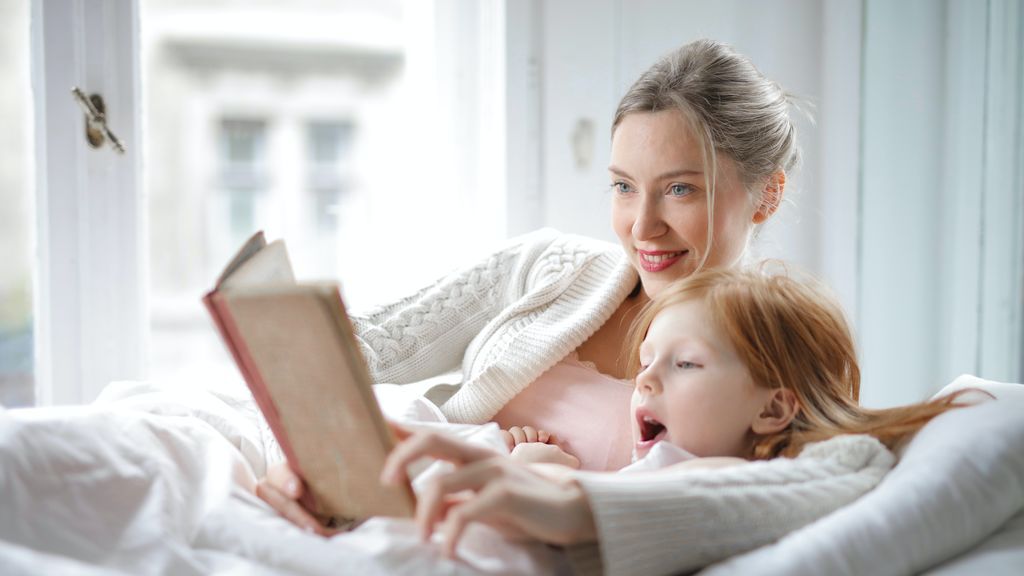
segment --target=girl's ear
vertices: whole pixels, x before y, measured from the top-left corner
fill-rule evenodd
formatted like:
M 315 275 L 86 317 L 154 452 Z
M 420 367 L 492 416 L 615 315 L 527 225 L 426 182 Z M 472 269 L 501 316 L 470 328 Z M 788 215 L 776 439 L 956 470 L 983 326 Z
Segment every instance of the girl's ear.
M 765 435 L 779 432 L 788 427 L 799 411 L 799 404 L 796 394 L 788 388 L 778 388 L 772 390 L 760 414 L 756 416 L 751 426 L 751 430 L 756 434 Z
M 769 176 L 761 193 L 761 199 L 757 209 L 753 216 L 753 222 L 756 224 L 761 224 L 771 217 L 781 204 L 783 197 L 786 180 L 786 176 L 785 171 L 781 170 Z

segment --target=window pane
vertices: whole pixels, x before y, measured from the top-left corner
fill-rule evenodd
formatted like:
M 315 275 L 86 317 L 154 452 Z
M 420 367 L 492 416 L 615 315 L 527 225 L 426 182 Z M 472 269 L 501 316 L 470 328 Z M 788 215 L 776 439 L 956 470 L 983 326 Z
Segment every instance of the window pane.
M 483 19 L 456 11 L 454 4 L 396 0 L 264 0 L 259 2 L 140 0 L 140 32 L 144 121 L 144 183 L 149 201 L 151 300 L 151 372 L 154 377 L 238 378 L 199 300 L 243 240 L 261 228 L 270 239 L 285 238 L 299 280 L 341 279 L 347 304 L 356 309 L 405 294 L 470 258 L 480 247 L 500 240 L 499 186 L 486 180 L 477 136 L 481 132 L 471 75 L 495 67 L 478 65 L 481 52 L 470 45 L 480 37 L 472 26 Z M 481 10 L 472 2 L 458 5 L 470 10 Z
M 0 127 L 0 199 L 0 299 L 0 403 L 7 407 L 31 405 L 34 401 L 33 350 L 32 235 L 34 230 L 32 150 L 31 136 L 32 102 L 29 74 L 29 0 L 0 3 L 0 87 Z

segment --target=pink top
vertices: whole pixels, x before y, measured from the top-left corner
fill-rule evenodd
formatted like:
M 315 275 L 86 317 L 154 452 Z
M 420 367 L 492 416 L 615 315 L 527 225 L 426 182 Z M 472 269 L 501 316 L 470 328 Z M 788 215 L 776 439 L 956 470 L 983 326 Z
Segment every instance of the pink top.
M 575 351 L 563 360 L 544 373 L 509 402 L 494 418 L 501 428 L 529 425 L 555 435 L 560 448 L 580 459 L 581 469 L 597 471 L 617 470 L 631 463 L 632 443 L 629 408 L 633 385 L 629 380 L 620 380 L 599 372 L 593 364 L 579 360 Z

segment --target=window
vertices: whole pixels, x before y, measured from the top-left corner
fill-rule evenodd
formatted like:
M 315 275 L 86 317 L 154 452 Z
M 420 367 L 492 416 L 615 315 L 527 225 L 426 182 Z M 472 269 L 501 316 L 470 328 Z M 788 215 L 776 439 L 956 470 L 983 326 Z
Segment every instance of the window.
M 477 139 L 500 142 L 501 130 L 476 133 L 481 124 L 474 101 L 485 79 L 470 80 L 495 66 L 481 66 L 479 19 L 466 16 L 484 11 L 476 2 L 424 3 L 401 0 L 356 0 L 338 3 L 306 0 L 241 3 L 229 0 L 184 3 L 168 0 L 139 0 L 144 140 L 143 181 L 149 204 L 149 262 L 150 376 L 203 383 L 238 376 L 199 300 L 235 251 L 256 230 L 286 241 L 299 280 L 340 280 L 348 306 L 355 309 L 412 291 L 503 236 L 504 187 L 481 166 L 492 166 L 497 145 L 479 146 Z
M 349 122 L 311 122 L 308 127 L 307 150 L 307 179 L 312 211 L 310 216 L 320 234 L 332 234 L 337 226 L 337 220 L 343 205 L 343 196 L 346 190 L 351 184 L 351 163 L 353 127 Z
M 267 172 L 265 146 L 265 122 L 257 120 L 223 120 L 220 131 L 220 176 L 221 190 L 214 209 L 217 214 L 211 222 L 210 238 L 218 238 L 216 253 L 223 254 L 242 244 L 253 231 L 257 221 L 257 210 L 267 188 L 266 176 Z M 216 232 L 226 221 L 228 233 L 226 238 Z
M 32 236 L 34 228 L 32 150 L 31 131 L 33 110 L 29 81 L 29 0 L 0 3 L 0 86 L 4 87 L 0 94 L 0 206 L 0 294 L 0 404 L 9 407 L 31 405 L 34 400 L 34 334 L 32 280 L 33 273 Z

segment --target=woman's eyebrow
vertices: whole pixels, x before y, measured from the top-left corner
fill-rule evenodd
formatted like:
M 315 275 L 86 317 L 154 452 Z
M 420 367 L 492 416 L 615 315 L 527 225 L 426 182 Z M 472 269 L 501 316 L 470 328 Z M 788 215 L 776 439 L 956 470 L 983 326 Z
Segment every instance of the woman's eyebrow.
M 680 169 L 667 172 L 660 175 L 655 179 L 659 180 L 663 180 L 685 176 L 699 176 L 703 175 L 703 171 L 694 169 Z M 625 177 L 630 178 L 629 174 L 623 170 L 611 164 L 608 168 L 609 172 Z

